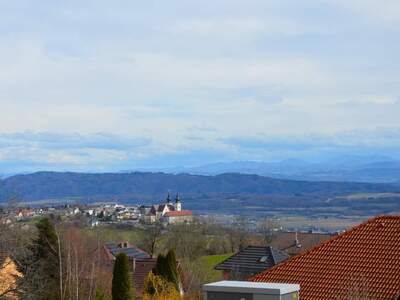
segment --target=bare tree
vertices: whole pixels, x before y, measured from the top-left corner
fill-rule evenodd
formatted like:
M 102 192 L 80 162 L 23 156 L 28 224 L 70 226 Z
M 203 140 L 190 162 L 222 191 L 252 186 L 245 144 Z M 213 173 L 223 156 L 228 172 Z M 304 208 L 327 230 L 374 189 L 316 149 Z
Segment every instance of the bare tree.
M 262 235 L 264 244 L 266 246 L 270 245 L 275 236 L 277 231 L 280 227 L 280 225 L 278 221 L 271 218 L 267 218 L 262 219 L 258 224 L 258 228 Z
M 160 238 L 162 234 L 162 224 L 159 222 L 157 222 L 151 225 L 150 225 L 146 228 L 144 233 L 144 237 L 141 244 L 142 248 L 148 252 L 152 257 L 154 257 L 157 245 Z
M 98 233 L 95 237 L 88 237 L 83 234 L 81 229 L 74 226 L 68 226 L 59 230 L 59 236 L 62 241 L 61 245 L 62 263 L 63 268 L 61 272 L 63 285 L 62 299 L 74 300 L 85 299 L 92 299 L 98 287 L 108 290 L 110 281 L 109 274 L 110 270 L 102 267 L 101 245 Z M 103 278 L 106 273 L 107 280 L 103 280 Z
M 242 216 L 239 216 L 234 219 L 231 227 L 226 231 L 231 247 L 231 252 L 235 252 L 235 251 L 243 249 L 248 243 L 249 232 L 250 232 L 249 222 L 247 218 Z
M 167 239 L 165 244 L 167 249 L 175 249 L 178 257 L 182 259 L 189 259 L 193 260 L 202 255 L 206 254 L 207 244 L 207 237 L 203 234 L 201 225 L 198 222 L 188 223 L 189 224 L 184 223 L 180 224 L 170 225 L 168 229 Z
M 97 289 L 103 290 L 106 295 L 110 287 L 110 273 L 108 269 L 102 265 L 101 248 L 101 244 L 97 234 L 95 238 L 84 235 L 81 229 L 73 226 L 64 225 L 55 227 L 57 242 L 55 245 L 51 245 L 51 251 L 55 256 L 51 258 L 52 268 L 59 277 L 57 286 L 58 290 L 53 290 L 55 299 L 66 300 L 93 299 Z M 34 254 L 37 246 L 35 243 L 36 229 L 32 226 L 13 224 L 11 227 L 0 223 L 0 252 L 5 253 L 12 258 L 12 262 L 16 264 L 23 276 L 15 279 L 15 284 L 9 285 L 9 289 L 0 289 L 0 298 L 2 299 L 8 295 L 19 295 L 21 299 L 44 299 L 48 293 L 51 287 L 55 287 L 51 277 L 48 277 L 47 271 L 49 267 L 43 259 L 37 260 Z M 0 266 L 0 274 L 2 269 L 8 267 L 4 264 Z

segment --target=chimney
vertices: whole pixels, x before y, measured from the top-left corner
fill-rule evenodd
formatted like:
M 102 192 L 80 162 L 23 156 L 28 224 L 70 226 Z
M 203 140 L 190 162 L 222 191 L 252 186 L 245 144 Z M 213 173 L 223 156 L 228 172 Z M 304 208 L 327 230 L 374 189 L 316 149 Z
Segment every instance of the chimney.
M 299 241 L 298 238 L 298 233 L 296 230 L 295 235 L 295 244 L 296 248 L 301 248 L 302 246 Z
M 118 248 L 128 248 L 128 242 L 124 241 L 126 242 L 121 242 L 118 244 Z

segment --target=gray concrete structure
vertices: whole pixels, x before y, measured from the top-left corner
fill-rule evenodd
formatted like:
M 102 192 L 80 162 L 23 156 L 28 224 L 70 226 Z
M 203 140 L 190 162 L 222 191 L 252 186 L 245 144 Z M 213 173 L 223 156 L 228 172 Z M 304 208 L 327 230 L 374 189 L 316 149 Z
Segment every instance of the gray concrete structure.
M 203 292 L 204 300 L 294 300 L 299 299 L 300 286 L 296 284 L 265 283 L 260 282 L 238 281 L 222 281 L 218 282 L 203 285 Z

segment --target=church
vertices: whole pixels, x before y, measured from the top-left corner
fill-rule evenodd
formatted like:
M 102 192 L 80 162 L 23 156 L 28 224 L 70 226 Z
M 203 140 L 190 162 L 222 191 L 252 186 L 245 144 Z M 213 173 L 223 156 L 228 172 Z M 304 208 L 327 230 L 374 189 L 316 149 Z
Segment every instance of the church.
M 178 192 L 176 195 L 174 203 L 173 203 L 169 193 L 164 204 L 158 204 L 147 207 L 143 206 L 140 208 L 141 212 L 141 220 L 145 223 L 153 223 L 157 221 L 167 224 L 187 223 L 193 221 L 193 212 L 189 210 L 182 210 L 182 204 Z

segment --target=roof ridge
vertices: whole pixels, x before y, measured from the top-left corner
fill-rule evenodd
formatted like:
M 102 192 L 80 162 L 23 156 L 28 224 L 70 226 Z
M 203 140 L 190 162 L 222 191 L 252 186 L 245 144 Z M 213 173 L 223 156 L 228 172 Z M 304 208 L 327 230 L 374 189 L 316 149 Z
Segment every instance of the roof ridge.
M 375 217 L 370 220 L 383 219 L 400 219 L 400 215 L 379 215 Z
M 294 256 L 277 265 L 276 265 L 265 271 L 259 274 L 252 276 L 248 279 L 248 281 L 252 281 L 262 274 L 265 274 L 271 272 L 276 269 L 279 268 L 283 267 L 289 263 L 295 260 L 297 260 L 307 255 L 311 252 L 334 242 L 339 239 L 341 239 L 349 235 L 360 228 L 372 223 L 373 223 L 381 219 L 399 219 L 400 221 L 400 215 L 396 216 L 391 216 L 379 215 L 381 216 L 376 216 L 361 223 L 353 227 L 347 231 L 331 238 L 331 239 L 313 247 L 306 251 L 300 254 Z
M 274 252 L 272 247 L 270 245 L 268 246 L 267 247 L 270 252 L 272 258 L 273 264 L 274 265 L 276 265 L 277 264 L 276 259 L 273 252 Z
M 142 249 L 134 244 L 132 244 L 127 240 L 119 240 L 121 241 L 117 241 L 106 243 L 105 242 L 104 246 L 107 250 L 108 251 L 113 255 L 110 250 L 107 246 L 110 245 L 116 245 L 118 249 L 135 249 L 149 256 L 151 256 L 148 252 Z M 126 247 L 118 248 L 118 244 L 120 244 L 121 243 L 127 243 L 128 245 L 128 247 Z
M 144 250 L 140 248 L 135 245 L 131 245 L 132 247 L 133 248 L 134 248 L 147 255 L 150 257 L 152 256 L 147 252 Z

